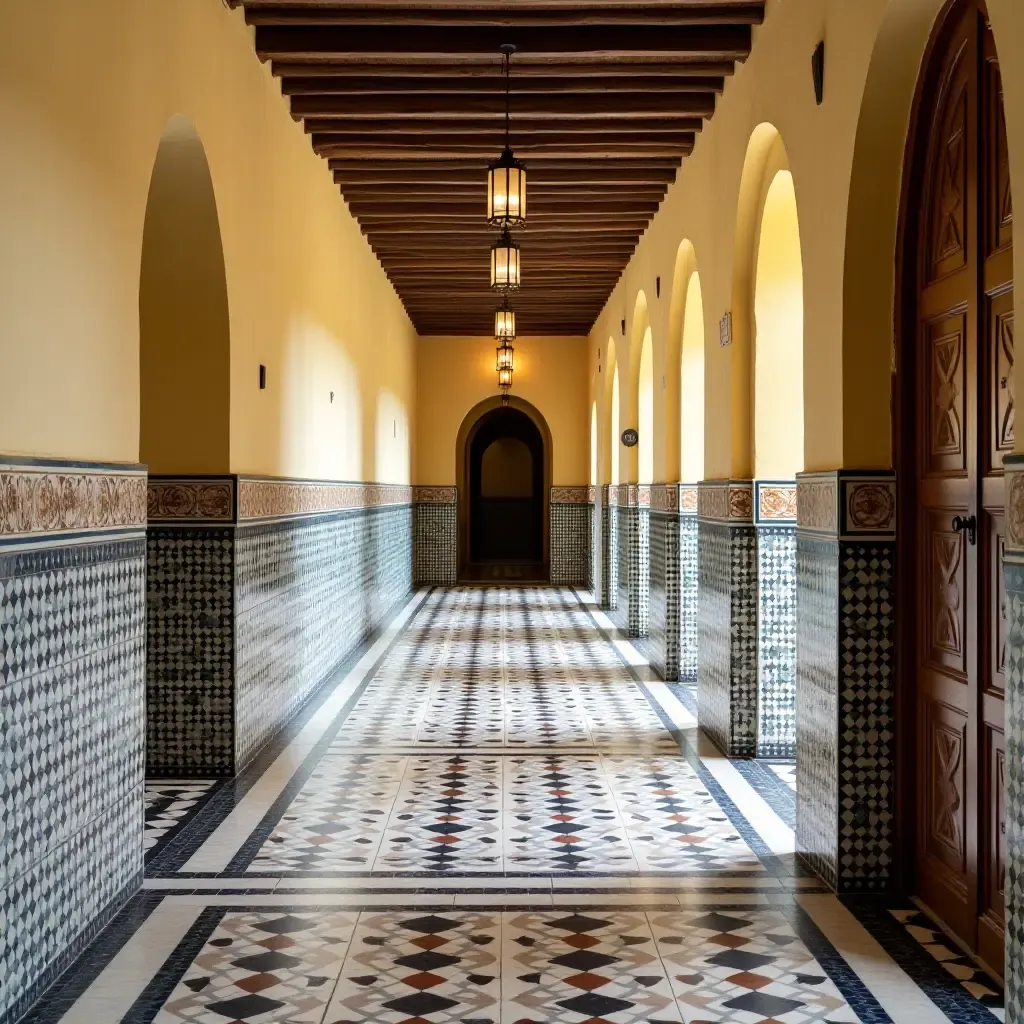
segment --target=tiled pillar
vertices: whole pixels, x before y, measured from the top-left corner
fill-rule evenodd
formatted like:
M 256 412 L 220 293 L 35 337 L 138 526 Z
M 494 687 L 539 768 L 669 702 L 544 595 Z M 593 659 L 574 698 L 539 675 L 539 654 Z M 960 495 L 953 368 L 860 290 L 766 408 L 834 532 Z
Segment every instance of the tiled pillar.
M 757 570 L 752 481 L 713 480 L 700 482 L 698 494 L 698 636 L 699 653 L 698 686 L 698 716 L 703 730 L 729 756 L 753 756 L 756 751 L 757 715 Z
M 413 492 L 413 580 L 415 585 L 453 585 L 457 582 L 458 564 L 458 520 L 456 487 L 414 487 Z
M 589 578 L 588 564 L 591 547 L 591 518 L 590 489 L 586 487 L 552 487 L 550 491 L 550 579 L 552 584 L 567 586 L 586 586 Z
M 697 669 L 697 485 L 664 484 L 651 486 L 650 509 L 650 566 L 649 649 L 652 667 L 662 678 L 671 681 L 695 681 Z
M 599 603 L 601 608 L 608 611 L 614 611 L 618 604 L 619 542 L 618 485 L 605 485 L 601 487 L 602 497 L 602 551 L 601 592 L 599 596 Z
M 895 541 L 895 480 L 892 472 L 842 472 L 799 474 L 797 485 L 797 703 L 796 710 L 797 788 L 796 844 L 800 856 L 821 877 L 838 892 L 870 892 L 888 888 L 892 879 L 894 784 L 893 682 L 895 639 L 893 596 Z
M 1005 783 L 1005 921 L 1006 925 L 1005 944 L 1006 1021 L 1017 1024 L 1024 1021 L 1024 457 L 1017 455 L 1004 456 L 1006 514 L 1005 519 L 1005 548 L 1003 566 L 1005 597 L 1005 742 L 1004 761 Z
M 143 774 L 145 751 L 146 472 L 144 467 L 0 457 L 0 755 L 3 864 L 0 881 L 0 1020 L 19 1020 L 141 885 L 143 870 Z
M 757 752 L 760 757 L 795 757 L 796 642 L 796 481 L 755 481 L 754 510 L 757 533 L 758 587 L 758 703 Z
M 630 484 L 618 487 L 618 598 L 613 619 L 621 630 L 630 638 L 645 638 L 648 634 L 648 614 L 650 583 L 649 548 L 650 522 L 650 486 Z
M 589 506 L 591 525 L 591 542 L 588 563 L 588 577 L 587 586 L 594 598 L 599 602 L 602 584 L 603 518 L 602 492 L 603 488 L 592 486 L 589 490 L 590 502 Z

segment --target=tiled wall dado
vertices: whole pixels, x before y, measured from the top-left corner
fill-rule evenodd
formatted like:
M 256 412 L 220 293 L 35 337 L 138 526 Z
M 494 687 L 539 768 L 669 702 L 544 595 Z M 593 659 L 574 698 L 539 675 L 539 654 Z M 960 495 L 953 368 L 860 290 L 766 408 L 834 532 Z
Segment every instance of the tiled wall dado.
M 601 534 L 602 538 L 599 604 L 601 608 L 607 611 L 614 611 L 618 605 L 619 543 L 618 485 L 601 485 Z
M 1005 667 L 1005 750 L 1004 755 L 1005 789 L 1006 867 L 1005 879 L 1006 965 L 1015 968 L 1006 970 L 1006 1020 L 1024 1021 L 1024 980 L 1018 967 L 1024 960 L 1024 458 L 1018 454 L 1004 457 L 1006 511 L 1004 573 L 1006 632 Z
M 74 958 L 141 883 L 144 738 L 145 572 L 146 477 L 143 467 L 0 458 L 0 736 L 0 767 L 3 773 L 0 842 L 0 1020 L 15 1020 Z
M 700 656 L 698 675 L 698 714 L 703 728 L 722 750 L 732 756 L 753 756 L 757 749 L 757 547 L 753 508 L 753 482 L 738 480 L 734 481 L 702 481 L 698 487 L 698 641 Z
M 611 617 L 616 626 L 630 638 L 647 638 L 648 632 L 650 581 L 650 485 L 628 484 L 609 489 L 609 493 L 614 492 L 617 505 L 614 531 L 616 543 L 617 569 L 616 582 L 618 591 Z
M 757 753 L 763 757 L 790 757 L 795 756 L 796 655 L 796 485 L 794 481 L 759 481 L 754 483 L 754 508 L 757 531 L 758 592 L 757 599 L 758 622 Z
M 558 486 L 550 488 L 550 580 L 552 584 L 579 586 L 588 586 L 592 577 L 591 559 L 592 545 L 591 534 L 594 503 L 596 499 L 596 488 L 579 486 L 573 487 Z
M 413 506 L 411 488 L 402 486 L 228 477 L 212 479 L 152 478 L 149 487 L 147 648 L 147 762 L 151 774 L 232 774 L 240 771 L 371 629 L 375 628 L 412 587 Z
M 698 581 L 697 544 L 697 485 L 660 484 L 651 486 L 650 509 L 650 589 L 648 650 L 652 667 L 665 680 L 697 681 L 697 603 Z
M 798 776 L 796 835 L 797 850 L 814 871 L 840 892 L 864 892 L 888 888 L 892 871 L 894 788 L 893 678 L 895 641 L 894 584 L 896 487 L 892 472 L 839 472 L 798 475 L 797 490 L 797 750 Z
M 458 508 L 456 487 L 425 487 L 413 487 L 413 577 L 415 585 L 453 585 L 457 582 L 458 568 Z

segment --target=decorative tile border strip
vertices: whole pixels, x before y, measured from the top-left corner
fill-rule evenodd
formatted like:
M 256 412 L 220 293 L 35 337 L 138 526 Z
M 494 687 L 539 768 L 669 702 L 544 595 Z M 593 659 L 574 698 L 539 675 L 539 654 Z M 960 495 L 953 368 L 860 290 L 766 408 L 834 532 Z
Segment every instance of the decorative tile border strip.
M 797 520 L 797 487 L 795 481 L 765 481 L 759 480 L 754 482 L 755 495 L 754 506 L 755 523 L 769 525 L 795 524 Z
M 893 471 L 839 471 L 799 474 L 797 481 L 797 525 L 800 532 L 809 535 L 848 539 L 895 540 L 896 522 L 896 483 Z
M 650 492 L 650 507 L 652 511 L 667 514 L 696 515 L 698 506 L 698 487 L 694 484 L 682 484 L 673 483 L 651 485 Z
M 624 508 L 629 507 L 650 508 L 652 485 L 627 484 L 616 485 L 609 487 L 610 499 L 620 507 Z M 611 496 L 612 492 L 616 492 L 614 501 Z
M 741 524 L 749 524 L 754 520 L 753 481 L 743 480 L 709 480 L 698 483 L 698 514 L 700 519 L 711 522 L 721 522 Z
M 233 476 L 220 477 L 150 477 L 148 483 L 148 519 L 150 523 L 171 522 L 182 524 L 215 523 L 234 523 L 236 516 L 235 500 L 236 482 Z
M 411 504 L 413 495 L 411 486 L 405 485 L 282 479 L 238 476 L 238 521 L 250 521 L 293 518 L 354 509 Z
M 550 504 L 581 504 L 596 503 L 597 488 L 593 486 L 552 486 L 550 490 Z
M 412 489 L 413 493 L 412 500 L 414 504 L 457 504 L 457 488 L 453 486 L 417 486 Z
M 26 459 L 0 456 L 0 542 L 20 542 L 40 539 L 56 534 L 84 534 L 144 527 L 146 522 L 146 467 L 130 464 L 82 463 L 48 459 Z

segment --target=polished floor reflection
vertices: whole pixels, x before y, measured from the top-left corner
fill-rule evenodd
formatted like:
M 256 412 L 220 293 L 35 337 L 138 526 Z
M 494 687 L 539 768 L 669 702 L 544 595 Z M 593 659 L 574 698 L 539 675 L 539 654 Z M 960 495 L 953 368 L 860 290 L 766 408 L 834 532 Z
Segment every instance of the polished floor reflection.
M 154 780 L 147 785 L 147 877 L 143 891 L 31 1014 L 30 1021 L 228 1024 L 353 1024 L 357 1022 L 484 1024 L 661 1022 L 758 1024 L 991 1021 L 1003 1015 L 999 986 L 951 952 L 937 953 L 942 938 L 917 909 L 894 901 L 840 902 L 794 859 L 791 814 L 795 769 L 792 763 L 729 762 L 702 738 L 683 692 L 658 681 L 583 594 L 554 588 L 470 587 L 420 593 L 246 774 L 234 781 Z

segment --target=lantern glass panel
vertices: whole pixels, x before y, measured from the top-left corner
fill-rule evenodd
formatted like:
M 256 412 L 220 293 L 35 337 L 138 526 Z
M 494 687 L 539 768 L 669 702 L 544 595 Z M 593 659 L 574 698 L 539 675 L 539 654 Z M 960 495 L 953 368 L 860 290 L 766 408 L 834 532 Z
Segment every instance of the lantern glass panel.
M 503 239 L 494 246 L 491 251 L 491 284 L 492 288 L 511 290 L 520 287 L 520 272 L 519 249 L 511 240 Z
M 513 346 L 506 343 L 497 347 L 496 352 L 497 353 L 496 366 L 497 370 L 507 369 L 511 370 L 513 368 L 514 350 Z
M 505 388 L 511 387 L 512 383 L 512 375 L 513 371 L 510 369 L 502 369 L 498 371 L 498 378 L 499 386 Z

